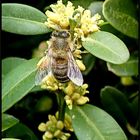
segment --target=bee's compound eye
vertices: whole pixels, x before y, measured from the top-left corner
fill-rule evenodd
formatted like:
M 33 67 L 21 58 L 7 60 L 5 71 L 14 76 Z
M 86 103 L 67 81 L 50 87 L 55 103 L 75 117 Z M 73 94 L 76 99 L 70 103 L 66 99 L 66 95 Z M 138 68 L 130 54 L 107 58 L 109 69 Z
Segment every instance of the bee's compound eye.
M 70 35 L 70 33 L 66 31 L 54 31 L 52 34 L 52 36 L 57 37 L 64 38 L 68 38 Z
M 52 31 L 52 36 L 57 37 L 59 36 L 59 32 L 55 31 L 53 33 Z
M 68 38 L 70 36 L 69 32 L 63 31 L 62 30 L 61 35 L 63 38 Z

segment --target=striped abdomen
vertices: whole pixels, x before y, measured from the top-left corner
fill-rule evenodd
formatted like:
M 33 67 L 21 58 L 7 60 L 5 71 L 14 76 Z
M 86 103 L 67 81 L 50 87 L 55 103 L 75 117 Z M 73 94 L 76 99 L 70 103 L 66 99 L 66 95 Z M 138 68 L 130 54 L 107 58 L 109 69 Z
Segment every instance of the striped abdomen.
M 58 59 L 54 59 L 52 62 L 52 70 L 53 74 L 57 80 L 61 82 L 62 83 L 69 81 L 69 78 L 67 76 L 68 65 L 68 61 L 66 59 L 62 58 L 56 58 Z

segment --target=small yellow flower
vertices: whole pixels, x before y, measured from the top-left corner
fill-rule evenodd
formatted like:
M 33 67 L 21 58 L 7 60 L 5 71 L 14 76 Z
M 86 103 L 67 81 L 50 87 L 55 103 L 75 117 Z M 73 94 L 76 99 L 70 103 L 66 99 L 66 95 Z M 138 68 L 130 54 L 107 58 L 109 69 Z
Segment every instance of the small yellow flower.
M 72 122 L 71 117 L 66 113 L 65 112 L 64 125 L 65 129 L 69 131 L 72 131 L 73 133 Z M 58 120 L 58 117 L 59 113 L 57 111 L 55 115 Z
M 43 140 L 51 140 L 56 139 L 63 140 L 64 137 L 67 140 L 68 140 L 68 139 L 70 136 L 70 134 L 66 132 L 63 132 L 64 126 L 65 128 L 65 130 L 69 130 L 70 132 L 72 130 L 71 121 L 72 120 L 68 120 L 68 115 L 65 115 L 65 118 L 63 123 L 61 120 L 58 120 L 58 113 L 56 113 L 56 116 L 50 115 L 48 117 L 48 121 L 47 121 L 45 125 L 45 123 L 41 123 L 38 127 L 39 130 L 43 132 L 44 132 L 43 137 L 42 135 Z
M 73 28 L 75 38 L 76 36 L 81 39 L 81 36 L 86 36 L 90 33 L 94 32 L 99 31 L 99 25 L 104 21 L 99 19 L 102 17 L 98 14 L 96 14 L 92 17 L 91 18 L 91 14 L 90 10 L 85 10 L 83 7 L 79 6 L 77 7 L 79 8 L 75 8 L 71 2 L 69 0 L 66 6 L 62 3 L 62 0 L 60 0 L 56 3 L 58 4 L 53 4 L 50 6 L 52 10 L 52 11 L 47 10 L 46 13 L 46 14 L 48 18 L 46 23 L 45 21 L 45 25 L 46 25 L 51 28 L 57 30 L 67 29 L 69 30 L 71 26 L 70 23 L 70 19 L 74 21 L 75 24 Z
M 41 87 L 43 89 L 47 89 L 51 91 L 55 91 L 59 89 L 59 83 L 51 73 L 49 74 L 42 80 Z
M 76 102 L 78 105 L 82 105 L 86 103 L 87 102 L 89 102 L 89 98 L 87 97 L 81 96 Z
M 84 97 L 85 94 L 90 92 L 88 90 L 87 92 L 88 85 L 86 84 L 81 85 L 83 86 L 77 86 L 75 85 L 71 82 L 69 82 L 67 87 L 65 88 L 68 89 L 70 88 L 73 89 L 72 92 L 69 93 L 69 90 L 63 90 L 66 95 L 64 98 L 69 109 L 70 109 L 71 111 L 72 107 L 73 104 L 82 105 L 89 101 L 88 97 Z
M 82 58 L 81 53 L 82 51 L 78 49 L 76 49 L 73 53 L 74 57 L 82 59 L 80 58 Z
M 52 139 L 53 138 L 53 134 L 51 132 L 47 131 L 46 131 L 44 135 L 45 135 L 46 138 Z
M 56 28 L 67 29 L 68 29 L 69 23 L 69 18 L 71 18 L 74 11 L 74 7 L 70 1 L 67 2 L 69 3 L 65 6 L 62 2 L 62 0 L 58 1 L 56 5 L 53 4 L 49 7 L 51 7 L 53 12 L 52 12 L 48 10 L 47 10 L 45 14 L 47 15 L 48 19 L 47 23 L 46 21 L 45 23 L 48 27 L 56 29 Z
M 97 24 L 99 19 L 102 17 L 98 15 L 100 14 L 97 14 L 92 17 L 91 18 L 91 14 L 90 10 L 85 10 L 81 18 L 81 28 L 84 34 L 86 35 L 92 32 L 95 32 L 99 30 L 99 28 Z
M 84 71 L 86 68 L 82 61 L 83 60 L 76 60 L 77 64 L 81 71 Z
M 44 132 L 48 129 L 47 128 L 45 123 L 41 123 L 38 127 L 39 130 L 43 132 Z
M 77 7 L 79 8 L 75 9 L 80 12 L 82 14 L 84 10 L 84 8 L 80 6 Z
M 72 82 L 69 82 L 68 86 L 65 88 L 64 87 L 64 92 L 68 94 L 66 95 L 70 95 L 73 94 L 73 93 L 75 89 L 75 87 L 74 87 Z
M 59 120 L 56 125 L 57 128 L 61 130 L 65 127 L 64 126 L 63 122 Z
M 55 130 L 54 137 L 58 137 L 63 134 L 62 133 L 60 130 L 59 130 L 57 130 L 56 132 Z
M 84 33 L 82 29 L 77 27 L 77 28 L 74 29 L 75 33 L 74 34 L 75 38 L 79 38 L 84 37 Z

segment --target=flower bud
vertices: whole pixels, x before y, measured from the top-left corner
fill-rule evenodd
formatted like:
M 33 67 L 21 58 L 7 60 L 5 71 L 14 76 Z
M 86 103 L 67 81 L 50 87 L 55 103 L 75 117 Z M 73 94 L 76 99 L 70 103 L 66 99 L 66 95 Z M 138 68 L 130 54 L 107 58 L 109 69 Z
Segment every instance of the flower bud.
M 72 108 L 72 100 L 70 99 L 65 99 L 66 103 L 67 104 L 69 109 L 71 110 Z M 65 97 L 66 97 L 66 96 L 65 95 Z
M 61 138 L 61 140 L 68 140 L 68 138 L 64 135 L 62 135 Z
M 43 84 L 41 86 L 42 89 L 47 89 L 47 85 Z
M 58 137 L 62 134 L 61 130 L 56 130 L 54 134 L 54 137 Z
M 82 96 L 76 101 L 78 105 L 82 105 L 89 101 L 89 98 L 87 97 Z
M 88 84 L 83 84 L 82 87 L 83 89 L 87 89 L 88 88 Z
M 59 21 L 59 14 L 57 14 L 47 10 L 45 13 L 49 18 L 49 19 L 55 23 L 59 23 L 58 19 Z
M 74 54 L 78 55 L 81 54 L 81 50 L 77 50 L 79 49 L 75 50 Z
M 65 136 L 70 137 L 70 133 L 65 133 Z
M 47 131 L 46 131 L 44 135 L 45 135 L 45 137 L 50 139 L 53 138 L 53 134 L 51 132 Z
M 80 98 L 80 94 L 78 93 L 74 93 L 71 98 L 73 99 L 71 100 L 76 100 Z
M 57 124 L 56 127 L 61 130 L 65 127 L 64 126 L 63 122 L 59 120 L 58 122 L 57 120 Z
M 56 116 L 48 115 L 49 120 L 55 124 L 56 122 L 57 124 L 57 121 L 55 117 Z
M 98 25 L 101 25 L 105 22 L 103 20 L 99 20 L 98 23 Z
M 60 26 L 64 29 L 66 29 L 69 25 L 69 23 L 67 19 L 62 19 L 60 22 Z
M 66 117 L 65 118 L 64 124 L 66 129 L 67 130 L 68 130 L 72 132 L 73 132 L 72 124 L 70 116 Z
M 99 30 L 99 26 L 98 28 L 97 24 L 93 24 L 91 29 L 91 33 L 92 31 L 95 32 Z
M 81 71 L 84 71 L 86 68 L 82 61 L 80 60 L 76 60 L 77 64 Z
M 38 130 L 44 132 L 45 132 L 47 128 L 45 123 L 40 123 L 38 127 Z
M 67 99 L 66 102 L 67 105 L 71 105 L 72 104 L 72 100 L 71 99 Z
M 44 134 L 42 137 L 43 140 L 46 140 L 46 138 Z
M 134 79 L 133 81 L 132 77 L 121 77 L 121 81 L 122 85 L 127 86 L 133 85 L 134 83 Z
M 75 89 L 75 88 L 72 82 L 69 82 L 68 85 L 64 90 L 64 92 L 68 95 L 74 94 L 73 93 Z

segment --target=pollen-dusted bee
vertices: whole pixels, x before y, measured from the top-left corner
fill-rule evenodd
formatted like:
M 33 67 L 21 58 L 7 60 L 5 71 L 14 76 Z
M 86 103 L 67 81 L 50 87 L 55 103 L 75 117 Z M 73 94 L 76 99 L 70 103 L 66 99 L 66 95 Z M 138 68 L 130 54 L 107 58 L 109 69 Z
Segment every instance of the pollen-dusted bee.
M 54 31 L 52 34 L 52 38 L 50 39 L 50 43 L 51 42 L 49 46 L 46 54 L 43 58 L 41 63 L 39 66 L 38 71 L 36 75 L 35 80 L 36 85 L 39 85 L 44 77 L 48 75 L 49 74 L 53 74 L 54 76 L 59 82 L 64 83 L 70 80 L 77 85 L 80 86 L 83 84 L 83 77 L 79 68 L 77 65 L 72 53 L 71 46 L 72 44 L 70 34 L 68 31 Z

